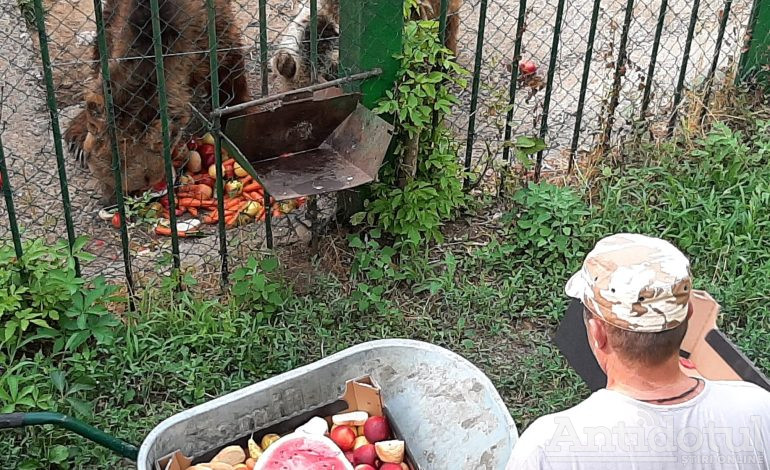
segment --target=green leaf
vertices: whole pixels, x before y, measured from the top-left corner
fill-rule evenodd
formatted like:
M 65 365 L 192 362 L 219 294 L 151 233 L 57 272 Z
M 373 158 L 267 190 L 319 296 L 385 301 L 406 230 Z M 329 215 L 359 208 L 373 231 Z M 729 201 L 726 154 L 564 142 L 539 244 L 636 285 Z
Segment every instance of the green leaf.
M 64 393 L 66 384 L 64 371 L 57 370 L 53 370 L 50 375 L 52 381 L 55 387 L 60 393 Z
M 356 225 L 358 225 L 362 223 L 366 216 L 366 212 L 359 212 L 357 213 L 352 215 L 350 219 L 350 223 L 355 226 Z
M 50 463 L 59 464 L 63 463 L 69 458 L 69 452 L 68 448 L 62 445 L 55 445 L 49 449 L 48 458 L 52 462 Z
M 65 350 L 69 350 L 74 351 L 88 339 L 92 334 L 88 331 L 78 331 L 71 336 L 67 341 L 64 347 Z
M 78 399 L 71 397 L 67 397 L 66 401 L 72 408 L 77 414 L 87 418 L 92 416 L 93 411 L 92 404 L 88 402 Z
M 262 260 L 262 269 L 266 272 L 268 273 L 273 272 L 278 268 L 278 259 L 274 257 L 269 257 Z

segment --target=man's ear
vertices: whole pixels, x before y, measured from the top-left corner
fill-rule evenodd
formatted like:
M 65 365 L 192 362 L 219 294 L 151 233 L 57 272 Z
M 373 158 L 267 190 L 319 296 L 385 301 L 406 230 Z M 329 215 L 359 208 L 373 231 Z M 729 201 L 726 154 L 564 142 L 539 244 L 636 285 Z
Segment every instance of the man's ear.
M 592 318 L 588 320 L 587 330 L 589 334 L 588 338 L 592 348 L 595 351 L 600 350 L 604 351 L 607 346 L 607 337 L 606 324 L 598 318 Z

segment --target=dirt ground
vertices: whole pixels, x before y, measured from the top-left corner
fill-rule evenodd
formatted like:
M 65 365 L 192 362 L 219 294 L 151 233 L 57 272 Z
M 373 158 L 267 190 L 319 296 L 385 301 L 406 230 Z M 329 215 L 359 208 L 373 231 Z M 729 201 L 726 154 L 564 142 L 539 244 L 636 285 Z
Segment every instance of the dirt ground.
M 27 27 L 16 3 L 10 0 L 0 3 L 0 72 L 1 104 L 0 131 L 13 184 L 16 210 L 25 238 L 42 237 L 50 242 L 66 237 L 61 193 L 41 66 L 38 57 L 37 32 Z M 473 150 L 474 164 L 483 164 L 489 154 L 500 156 L 519 3 L 513 0 L 489 0 L 481 63 L 481 84 Z M 78 110 L 83 84 L 90 77 L 91 46 L 95 33 L 92 0 L 45 0 L 55 87 L 62 129 Z M 563 172 L 572 135 L 593 0 L 566 1 L 548 120 L 546 171 Z M 65 153 L 64 163 L 76 232 L 92 238 L 88 250 L 98 257 L 85 268 L 86 274 L 123 275 L 119 233 L 98 218 L 97 194 L 87 172 L 75 166 Z M 601 8 L 578 151 L 587 151 L 601 127 L 600 119 L 612 82 L 613 61 L 618 47 L 626 0 L 604 0 Z M 615 136 L 628 131 L 636 120 L 661 0 L 641 0 L 634 7 L 628 45 L 629 58 L 615 124 Z M 653 86 L 652 110 L 659 118 L 668 112 L 682 56 L 692 3 L 686 0 L 670 0 Z M 541 78 L 546 76 L 558 0 L 529 1 L 521 56 L 538 64 Z M 716 31 L 722 6 L 721 0 L 702 0 L 688 67 L 687 85 L 697 85 L 705 75 L 714 54 Z M 145 236 L 143 227 L 132 227 L 130 244 L 134 274 L 141 280 L 154 274 L 169 252 L 170 241 Z M 258 0 L 235 0 L 237 21 L 243 32 L 252 89 L 259 94 Z M 512 123 L 513 135 L 537 135 L 545 96 L 543 89 L 529 97 L 527 88 L 517 91 Z M 217 236 L 213 235 L 203 240 L 181 240 L 183 265 L 214 275 L 219 271 Z M 736 61 L 752 0 L 736 0 L 733 6 L 721 53 L 720 71 Z M 466 0 L 463 5 L 459 63 L 473 71 L 480 0 Z M 298 0 L 268 0 L 268 42 L 274 46 L 302 3 Z M 259 225 L 228 231 L 228 247 L 237 260 L 262 247 L 263 233 Z M 303 225 L 304 213 L 282 220 L 275 230 L 278 245 L 308 240 L 309 232 Z M 462 103 L 456 110 L 452 125 L 464 154 L 471 95 L 469 88 L 459 91 Z M 0 237 L 10 239 L 5 206 L 0 204 Z M 329 198 L 322 206 L 329 215 L 333 205 Z

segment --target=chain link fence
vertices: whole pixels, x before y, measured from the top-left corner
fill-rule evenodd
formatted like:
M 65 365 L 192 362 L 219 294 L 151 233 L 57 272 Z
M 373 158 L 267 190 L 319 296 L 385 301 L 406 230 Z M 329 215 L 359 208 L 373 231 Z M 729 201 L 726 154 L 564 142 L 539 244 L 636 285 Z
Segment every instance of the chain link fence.
M 520 136 L 542 136 L 548 144 L 536 172 L 565 173 L 572 157 L 579 159 L 600 145 L 609 147 L 641 124 L 664 136 L 685 91 L 724 76 L 740 55 L 752 0 L 464 0 L 457 11 L 455 1 L 424 1 L 436 17 L 442 5 L 451 25 L 459 18 L 458 61 L 475 75 L 467 88 L 457 91 L 461 99 L 450 124 L 471 168 L 480 171 L 490 160 L 510 156 L 510 140 Z M 142 134 L 141 145 L 125 146 L 119 152 L 145 164 L 121 165 L 123 182 L 161 183 L 167 163 L 158 157 L 208 130 L 190 111 L 190 103 L 209 117 L 212 109 L 372 69 L 383 55 L 398 50 L 400 37 L 389 33 L 401 26 L 401 6 L 393 2 L 342 1 L 341 12 L 335 1 L 267 0 L 157 0 L 159 23 L 153 36 L 153 0 L 106 0 L 103 8 L 107 51 L 118 143 Z M 24 239 L 42 238 L 51 243 L 72 236 L 88 235 L 86 250 L 96 257 L 81 268 L 85 276 L 101 274 L 117 279 L 128 274 L 135 285 L 145 285 L 174 265 L 176 239 L 155 236 L 151 224 L 128 222 L 124 233 L 99 217 L 107 186 L 115 187 L 108 129 L 89 129 L 88 112 L 107 118 L 95 7 L 93 0 L 42 0 L 42 16 L 36 17 L 35 0 L 14 0 L 0 4 L 0 132 L 16 216 Z M 205 238 L 179 238 L 177 262 L 202 282 L 217 284 L 227 259 L 232 267 L 266 245 L 266 225 L 277 245 L 309 240 L 314 220 L 330 220 L 335 208 L 334 197 L 320 197 L 314 204 L 281 218 L 227 230 L 213 226 Z M 212 64 L 207 24 L 211 5 L 215 8 L 219 93 L 213 94 L 207 72 Z M 85 168 L 72 155 L 85 145 L 103 145 L 105 157 L 98 171 Z M 164 55 L 165 102 L 159 93 L 157 55 Z M 2 240 L 12 239 L 10 222 L 0 224 Z M 369 86 L 389 86 L 387 70 Z M 88 133 L 103 133 L 102 142 L 84 142 Z M 1 205 L 0 220 L 9 221 L 8 205 Z M 50 79 L 47 84 L 45 63 L 50 61 Z M 537 71 L 518 66 L 521 59 Z M 41 45 L 41 25 L 48 38 Z M 167 132 L 169 145 L 160 145 Z

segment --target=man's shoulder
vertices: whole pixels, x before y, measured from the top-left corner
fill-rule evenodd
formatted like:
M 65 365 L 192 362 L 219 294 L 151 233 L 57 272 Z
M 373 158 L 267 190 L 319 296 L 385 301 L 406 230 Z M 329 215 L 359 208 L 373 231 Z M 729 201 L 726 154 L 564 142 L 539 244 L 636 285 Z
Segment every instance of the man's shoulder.
M 709 398 L 715 402 L 720 403 L 731 403 L 731 407 L 737 406 L 742 407 L 765 407 L 770 408 L 770 392 L 755 384 L 743 381 L 708 381 L 707 385 L 710 389 Z
M 770 400 L 770 392 L 759 386 L 749 382 L 734 380 L 722 380 L 720 381 L 708 381 L 708 385 L 711 387 L 713 394 L 740 394 L 743 396 L 750 398 L 755 398 L 761 400 Z
M 521 436 L 520 441 L 517 445 L 522 442 L 533 447 L 541 446 L 556 435 L 561 427 L 568 423 L 574 425 L 596 415 L 599 397 L 595 393 L 578 404 L 572 407 L 562 411 L 545 415 L 535 420 L 524 432 Z

